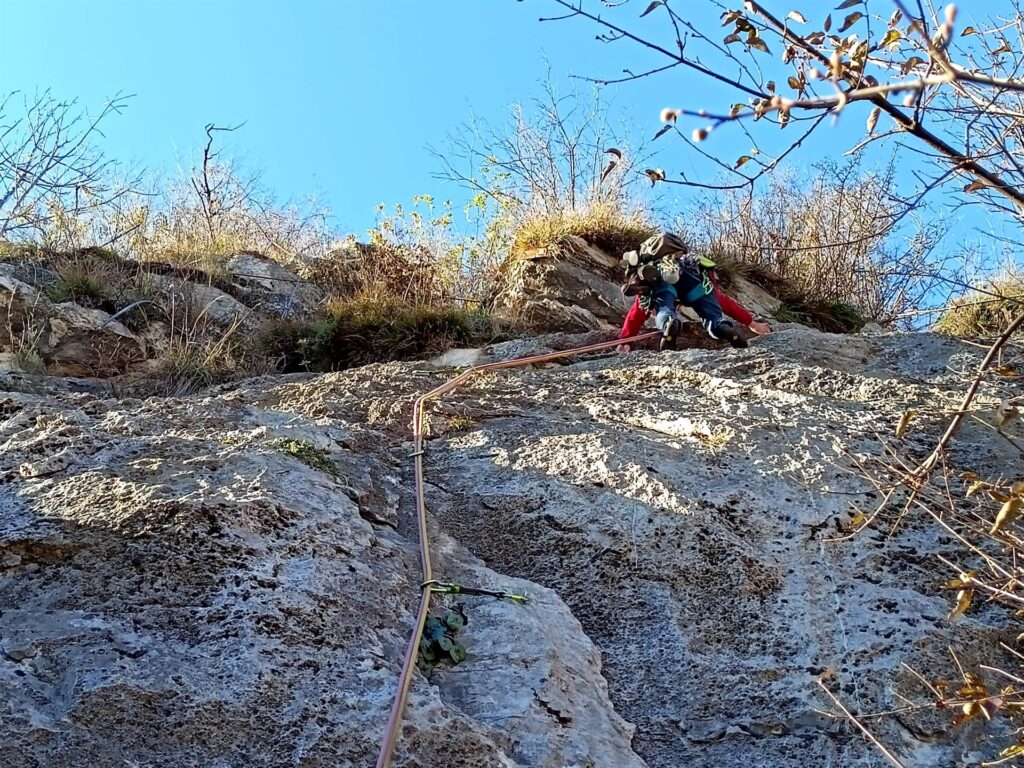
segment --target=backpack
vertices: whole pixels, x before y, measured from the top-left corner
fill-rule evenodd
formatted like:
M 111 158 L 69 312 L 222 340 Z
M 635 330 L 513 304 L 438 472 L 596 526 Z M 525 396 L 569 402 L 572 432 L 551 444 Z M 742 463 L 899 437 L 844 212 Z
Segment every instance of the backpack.
M 641 245 L 639 251 L 627 251 L 622 258 L 626 266 L 626 278 L 628 283 L 640 282 L 651 286 L 659 278 L 673 285 L 679 282 L 681 269 L 691 270 L 701 275 L 706 271 L 714 268 L 715 263 L 705 257 L 691 254 L 689 246 L 679 236 L 667 231 L 663 231 L 645 240 Z
M 642 264 L 646 264 L 666 259 L 678 254 L 689 254 L 689 246 L 675 234 L 668 232 L 662 232 L 645 240 L 641 245 L 639 251 L 632 250 L 625 253 L 623 259 L 627 267 L 638 267 Z

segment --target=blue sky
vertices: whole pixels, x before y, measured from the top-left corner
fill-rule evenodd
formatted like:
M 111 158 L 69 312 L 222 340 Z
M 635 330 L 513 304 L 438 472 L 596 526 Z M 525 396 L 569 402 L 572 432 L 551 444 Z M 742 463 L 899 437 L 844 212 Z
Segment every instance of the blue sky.
M 644 49 L 595 42 L 596 26 L 578 20 L 540 24 L 537 17 L 558 14 L 551 0 L 293 0 L 277 2 L 270 0 L 0 0 L 0 48 L 4 55 L 0 92 L 49 88 L 60 98 L 75 97 L 92 109 L 119 91 L 136 94 L 123 114 L 106 124 L 104 148 L 112 155 L 154 170 L 171 170 L 202 145 L 205 123 L 246 125 L 223 139 L 227 151 L 263 173 L 265 182 L 283 199 L 300 199 L 313 190 L 333 209 L 340 228 L 360 234 L 373 224 L 375 204 L 404 202 L 421 193 L 462 201 L 463 192 L 434 178 L 440 164 L 425 148 L 444 145 L 445 137 L 476 114 L 500 124 L 512 103 L 536 96 L 549 67 L 558 88 L 586 87 L 570 75 L 617 76 L 625 65 L 638 68 L 662 63 Z M 697 76 L 678 69 L 665 75 L 604 89 L 614 119 L 625 123 L 636 139 L 649 138 L 659 126 L 658 113 L 665 106 L 718 109 L 736 99 Z M 826 128 L 790 164 L 797 168 L 854 145 L 862 134 L 866 107 L 861 114 L 848 113 L 838 127 Z M 665 136 L 655 163 L 673 175 L 683 170 L 712 182 L 712 174 L 683 144 Z M 715 134 L 708 146 L 729 158 L 748 153 L 750 144 L 737 129 Z M 679 187 L 660 186 L 659 208 L 670 210 L 685 206 Z M 634 22 L 637 30 L 660 22 L 650 17 Z M 703 18 L 718 27 L 717 11 L 710 9 Z M 885 162 L 888 151 L 877 151 L 870 162 Z

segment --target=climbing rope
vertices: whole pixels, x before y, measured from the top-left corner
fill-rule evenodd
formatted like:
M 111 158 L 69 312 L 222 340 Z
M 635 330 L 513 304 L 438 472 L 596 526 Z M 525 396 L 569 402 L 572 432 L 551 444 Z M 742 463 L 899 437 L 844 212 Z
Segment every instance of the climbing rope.
M 423 423 L 426 404 L 458 388 L 477 375 L 491 371 L 528 365 L 605 350 L 623 344 L 632 344 L 661 335 L 658 331 L 629 338 L 472 367 L 417 398 L 414 405 L 413 424 L 414 447 L 411 456 L 415 462 L 415 486 L 418 539 L 422 573 L 420 605 L 413 631 L 408 644 L 393 703 L 375 768 L 386 768 L 390 766 L 416 663 L 417 655 L 427 619 L 432 594 L 480 594 L 523 602 L 523 596 L 487 590 L 476 589 L 439 581 L 433 577 L 427 528 L 427 512 L 424 489 L 424 443 Z

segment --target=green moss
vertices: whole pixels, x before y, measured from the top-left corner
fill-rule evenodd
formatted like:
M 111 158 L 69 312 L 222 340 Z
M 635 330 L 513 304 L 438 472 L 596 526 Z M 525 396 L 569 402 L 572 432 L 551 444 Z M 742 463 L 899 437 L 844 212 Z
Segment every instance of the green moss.
M 337 465 L 324 450 L 318 448 L 308 441 L 284 438 L 277 441 L 274 446 L 284 453 L 295 458 L 307 466 L 335 477 L 340 475 Z

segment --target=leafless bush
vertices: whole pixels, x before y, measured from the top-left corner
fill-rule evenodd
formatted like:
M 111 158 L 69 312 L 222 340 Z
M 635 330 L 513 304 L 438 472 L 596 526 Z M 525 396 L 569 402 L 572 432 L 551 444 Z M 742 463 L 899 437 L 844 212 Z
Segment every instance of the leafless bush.
M 904 219 L 902 206 L 897 202 L 895 172 L 892 164 L 883 172 L 863 172 L 858 162 L 827 162 L 816 165 L 809 176 L 801 177 L 785 172 L 773 175 L 764 190 L 732 190 L 720 195 L 705 197 L 677 224 L 718 260 L 767 273 L 783 281 L 800 294 L 827 304 L 847 304 L 855 307 L 863 318 L 888 324 L 931 303 L 942 305 L 946 296 L 942 276 L 959 268 L 949 256 L 940 262 L 934 254 L 944 231 L 938 222 Z M 899 227 L 902 220 L 911 226 Z
M 625 233 L 651 229 L 643 187 L 652 183 L 641 169 L 645 158 L 643 148 L 629 146 L 609 123 L 607 110 L 596 91 L 588 95 L 578 91 L 561 96 L 548 80 L 540 97 L 526 104 L 514 105 L 508 122 L 494 126 L 478 120 L 451 137 L 448 151 L 435 153 L 443 164 L 442 178 L 462 184 L 477 193 L 474 203 L 482 208 L 490 206 L 493 236 L 503 237 L 516 250 L 550 244 L 542 240 L 571 234 L 604 238 L 619 248 L 617 222 Z M 653 175 L 661 170 L 649 169 Z
M 14 92 L 0 98 L 0 240 L 68 241 L 80 235 L 80 230 L 94 215 L 132 192 L 139 179 L 119 175 L 115 166 L 96 146 L 102 123 L 125 106 L 128 97 L 119 94 L 92 116 L 81 110 L 75 101 L 60 101 L 47 90 L 32 96 Z

